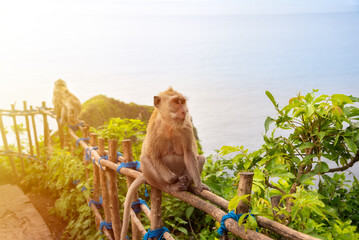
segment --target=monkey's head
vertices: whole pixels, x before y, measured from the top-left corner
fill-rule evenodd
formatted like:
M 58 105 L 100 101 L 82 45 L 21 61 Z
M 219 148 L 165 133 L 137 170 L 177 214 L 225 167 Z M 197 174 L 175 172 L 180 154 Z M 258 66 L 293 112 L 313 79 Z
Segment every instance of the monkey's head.
M 59 79 L 55 81 L 55 87 L 66 87 L 66 82 L 64 80 L 60 79 Z
M 186 119 L 190 117 L 188 113 L 188 108 L 186 102 L 186 98 L 180 93 L 176 91 L 175 91 L 170 87 L 169 89 L 165 91 L 160 93 L 158 96 L 154 96 L 154 105 L 156 108 L 159 114 L 164 120 L 169 121 L 172 123 L 178 124 L 182 124 Z

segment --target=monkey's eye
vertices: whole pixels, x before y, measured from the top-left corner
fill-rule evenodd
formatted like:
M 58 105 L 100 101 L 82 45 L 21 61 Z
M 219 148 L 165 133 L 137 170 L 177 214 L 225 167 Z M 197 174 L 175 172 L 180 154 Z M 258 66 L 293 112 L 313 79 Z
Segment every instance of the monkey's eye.
M 180 100 L 177 98 L 178 99 L 174 99 L 174 103 L 176 104 L 180 104 Z

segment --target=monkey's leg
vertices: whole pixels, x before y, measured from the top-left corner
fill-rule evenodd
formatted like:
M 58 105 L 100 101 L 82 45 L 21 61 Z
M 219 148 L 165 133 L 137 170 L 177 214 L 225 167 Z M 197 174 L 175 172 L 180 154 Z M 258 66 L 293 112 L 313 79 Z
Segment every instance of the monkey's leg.
M 168 184 L 163 178 L 161 174 L 156 169 L 152 164 L 147 156 L 141 156 L 141 165 L 142 171 L 147 183 L 162 190 L 166 192 L 175 192 L 187 190 L 188 185 L 188 181 L 186 176 L 185 175 L 183 179 L 183 176 L 179 177 L 179 181 L 173 184 Z M 184 184 L 186 187 L 186 189 L 184 189 Z

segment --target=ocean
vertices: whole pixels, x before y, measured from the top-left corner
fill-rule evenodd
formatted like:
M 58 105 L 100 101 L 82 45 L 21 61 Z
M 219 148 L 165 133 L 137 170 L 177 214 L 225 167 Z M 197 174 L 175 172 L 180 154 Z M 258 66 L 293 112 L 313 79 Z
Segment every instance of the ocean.
M 22 109 L 22 100 L 27 100 L 30 105 L 39 106 L 43 100 L 51 107 L 53 83 L 59 78 L 66 80 L 69 88 L 83 102 L 96 95 L 103 94 L 123 101 L 149 105 L 153 105 L 153 96 L 171 86 L 188 97 L 189 108 L 206 156 L 212 154 L 223 145 L 241 145 L 251 150 L 258 149 L 263 142 L 264 122 L 267 116 L 276 116 L 273 106 L 265 94 L 266 89 L 272 93 L 281 106 L 287 105 L 289 99 L 299 93 L 305 94 L 313 89 L 319 89 L 319 94 L 342 93 L 359 97 L 359 12 L 338 13 L 239 15 L 171 16 L 140 16 L 92 15 L 80 14 L 70 18 L 47 15 L 43 16 L 34 16 L 24 21 L 18 21 L 14 18 L 12 27 L 2 26 L 7 34 L 1 39 L 0 58 L 0 108 L 8 109 L 12 103 L 16 103 L 17 108 Z M 359 176 L 359 163 L 354 168 L 355 175 Z

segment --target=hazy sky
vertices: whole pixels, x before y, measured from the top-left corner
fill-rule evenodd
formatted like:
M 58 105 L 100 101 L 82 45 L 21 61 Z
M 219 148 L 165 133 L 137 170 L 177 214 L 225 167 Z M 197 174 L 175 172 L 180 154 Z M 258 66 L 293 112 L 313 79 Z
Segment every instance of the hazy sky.
M 162 14 L 174 15 L 181 14 L 260 14 L 283 13 L 295 13 L 353 11 L 358 11 L 359 7 L 359 0 L 249 0 L 154 0 L 63 0 L 59 1 L 37 0 L 30 1 L 26 0 L 13 0 L 9 1 L 1 1 L 0 6 L 0 15 L 4 16 L 9 15 L 57 14 L 129 14 L 127 15 Z

